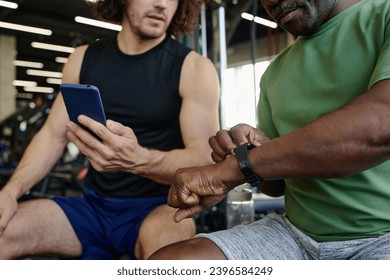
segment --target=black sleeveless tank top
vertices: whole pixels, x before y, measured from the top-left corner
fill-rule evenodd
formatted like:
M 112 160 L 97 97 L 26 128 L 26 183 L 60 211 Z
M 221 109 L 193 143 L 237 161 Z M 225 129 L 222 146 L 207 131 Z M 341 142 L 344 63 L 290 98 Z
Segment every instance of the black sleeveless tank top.
M 99 40 L 89 46 L 85 54 L 80 74 L 80 84 L 92 84 L 99 87 L 107 119 L 111 119 L 133 129 L 140 145 L 146 147 L 163 151 L 167 151 L 184 147 L 179 124 L 179 116 L 181 105 L 181 98 L 179 94 L 179 87 L 180 75 L 184 59 L 191 50 L 169 37 L 152 49 L 140 55 L 126 55 L 119 50 L 117 43 L 116 37 Z M 129 173 L 120 172 L 116 173 L 98 173 L 91 165 L 85 180 L 86 187 L 104 196 L 121 198 L 158 196 L 167 194 L 169 187 L 140 176 Z

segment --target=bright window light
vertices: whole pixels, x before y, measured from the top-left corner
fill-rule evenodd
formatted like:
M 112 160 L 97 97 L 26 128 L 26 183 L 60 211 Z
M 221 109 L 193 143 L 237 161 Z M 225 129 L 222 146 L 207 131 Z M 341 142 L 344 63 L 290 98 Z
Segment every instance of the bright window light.
M 0 0 L 0 6 L 13 9 L 17 9 L 18 8 L 18 4 L 13 2 L 5 1 Z
M 264 72 L 269 65 L 269 61 L 255 63 L 255 68 L 253 68 L 253 64 L 248 64 L 237 67 L 229 68 L 225 70 L 226 83 L 225 86 L 225 91 L 221 97 L 222 110 L 227 113 L 224 114 L 225 118 L 223 121 L 224 125 L 223 129 L 228 129 L 239 123 L 246 123 L 256 127 L 257 123 L 257 114 L 256 109 L 259 98 L 260 89 L 259 88 L 259 82 Z M 256 79 L 254 76 L 254 70 L 256 74 Z M 256 89 L 254 89 L 254 85 L 256 85 Z
M 75 49 L 76 48 L 64 46 L 51 44 L 36 42 L 32 42 L 31 45 L 32 47 L 37 48 L 49 50 L 54 51 L 69 53 L 73 53 L 73 52 Z
M 115 24 L 110 23 L 102 21 L 92 19 L 79 16 L 76 16 L 75 19 L 76 22 L 80 23 L 94 26 L 102 28 L 110 29 L 116 31 L 121 31 L 122 27 L 121 25 Z
M 35 27 L 17 24 L 6 22 L 0 21 L 0 27 L 8 29 L 14 30 L 31 33 L 48 36 L 52 35 L 52 31 L 48 29 L 39 28 Z

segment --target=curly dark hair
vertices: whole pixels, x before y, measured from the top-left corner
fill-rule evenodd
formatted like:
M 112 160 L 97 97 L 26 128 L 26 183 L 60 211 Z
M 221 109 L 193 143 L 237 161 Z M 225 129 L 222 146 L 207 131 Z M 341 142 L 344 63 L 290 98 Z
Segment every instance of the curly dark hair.
M 167 31 L 168 34 L 176 36 L 184 35 L 193 31 L 197 23 L 197 17 L 199 13 L 202 1 L 200 0 L 177 0 L 179 1 L 177 10 Z M 123 19 L 124 0 L 97 0 L 91 4 L 93 13 L 95 17 L 106 20 L 112 22 L 120 23 Z

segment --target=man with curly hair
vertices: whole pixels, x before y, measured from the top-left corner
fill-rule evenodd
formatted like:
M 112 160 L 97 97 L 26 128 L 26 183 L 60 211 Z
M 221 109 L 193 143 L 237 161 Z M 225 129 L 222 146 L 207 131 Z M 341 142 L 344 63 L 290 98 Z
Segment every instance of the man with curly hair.
M 116 35 L 75 49 L 63 70 L 63 83 L 95 84 L 100 90 L 108 121 L 105 126 L 85 116 L 79 116 L 80 123 L 98 135 L 101 141 L 76 124 L 69 121 L 61 94 L 57 97 L 47 121 L 30 144 L 12 177 L 0 193 L 0 259 L 7 259 L 39 254 L 57 255 L 87 259 L 114 259 L 126 254 L 133 259 L 145 259 L 159 248 L 170 243 L 192 237 L 195 232 L 194 222 L 190 219 L 176 224 L 173 217 L 176 210 L 167 206 L 167 194 L 175 172 L 180 167 L 208 164 L 212 162 L 208 140 L 219 129 L 218 114 L 219 86 L 217 71 L 211 61 L 177 42 L 172 36 L 188 33 L 194 28 L 200 5 L 198 0 L 98 0 L 93 6 L 96 15 L 109 21 L 122 23 L 122 30 Z M 90 165 L 85 182 L 86 188 L 82 198 L 70 197 L 59 197 L 23 202 L 18 205 L 17 200 L 46 175 L 58 160 L 68 140 L 72 141 L 89 160 Z

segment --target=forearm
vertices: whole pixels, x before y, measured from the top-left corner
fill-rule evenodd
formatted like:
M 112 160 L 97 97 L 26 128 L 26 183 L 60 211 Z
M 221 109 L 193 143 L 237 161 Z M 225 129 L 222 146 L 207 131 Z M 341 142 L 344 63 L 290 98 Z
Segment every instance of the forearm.
M 287 135 L 275 139 L 249 152 L 250 158 L 256 172 L 266 179 L 297 178 L 333 178 L 347 176 L 368 169 L 385 161 L 390 158 L 390 126 L 388 120 L 390 116 L 388 109 L 390 105 L 388 94 L 388 86 L 380 86 L 361 96 L 345 106 L 334 112 L 325 116 L 310 124 Z
M 10 179 L 4 187 L 3 190 L 8 191 L 15 199 L 19 198 L 32 187 L 44 178 L 54 165 L 62 154 L 66 143 L 65 139 L 62 141 L 53 141 L 49 135 L 44 131 L 40 131 L 33 139 L 26 150 L 16 169 Z
M 159 151 L 157 150 L 144 148 L 143 159 L 135 168 L 135 173 L 160 183 L 169 185 L 172 184 L 173 178 L 178 168 L 207 165 L 213 163 L 210 155 L 211 151 L 203 149 L 191 148 L 179 149 L 168 151 Z

